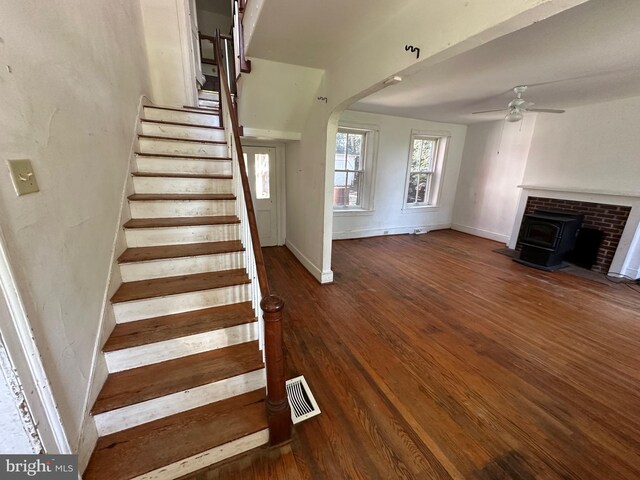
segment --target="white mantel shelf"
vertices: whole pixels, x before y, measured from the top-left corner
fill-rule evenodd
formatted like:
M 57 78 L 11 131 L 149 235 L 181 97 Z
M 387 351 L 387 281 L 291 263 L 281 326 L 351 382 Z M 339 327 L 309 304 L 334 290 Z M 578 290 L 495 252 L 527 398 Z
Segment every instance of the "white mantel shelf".
M 551 191 L 558 192 L 575 193 L 593 195 L 600 195 L 624 197 L 640 198 L 640 192 L 620 192 L 591 189 L 586 189 L 571 187 L 563 187 L 532 185 L 518 185 L 518 188 L 526 190 Z

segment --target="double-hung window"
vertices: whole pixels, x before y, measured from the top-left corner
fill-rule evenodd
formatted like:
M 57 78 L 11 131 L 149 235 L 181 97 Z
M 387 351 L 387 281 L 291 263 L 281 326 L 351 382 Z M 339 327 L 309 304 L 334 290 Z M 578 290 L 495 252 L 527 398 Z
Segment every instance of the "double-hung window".
M 405 195 L 405 208 L 432 206 L 436 204 L 439 180 L 440 174 L 444 160 L 446 137 L 423 135 L 414 133 L 411 137 Z
M 365 174 L 367 150 L 367 131 L 354 129 L 340 128 L 336 136 L 335 166 L 334 181 L 333 203 L 334 209 L 365 208 L 364 194 L 365 186 Z

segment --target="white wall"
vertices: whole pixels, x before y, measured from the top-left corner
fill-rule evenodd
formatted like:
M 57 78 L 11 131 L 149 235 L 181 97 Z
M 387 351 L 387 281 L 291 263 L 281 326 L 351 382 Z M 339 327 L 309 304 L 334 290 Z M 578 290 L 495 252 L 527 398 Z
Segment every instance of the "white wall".
M 227 15 L 204 10 L 198 9 L 197 14 L 199 31 L 206 35 L 215 35 L 216 29 L 220 29 L 222 34 L 230 34 L 232 23 L 231 14 Z
M 523 185 L 596 194 L 591 201 L 598 201 L 598 194 L 615 197 L 621 195 L 617 203 L 640 200 L 640 161 L 638 157 L 640 150 L 640 115 L 640 96 L 570 109 L 563 115 L 539 115 L 533 137 L 524 177 Z M 611 269 L 636 277 L 640 275 L 640 231 L 631 232 L 626 231 L 620 246 L 630 251 L 617 253 L 615 258 L 626 258 L 625 262 L 615 261 Z M 640 214 L 637 210 L 640 206 L 633 206 L 629 222 Z
M 25 0 L 18 2 L 5 2 L 0 20 L 3 54 L 0 82 L 4 104 L 0 110 L 0 149 L 2 160 L 31 158 L 40 189 L 40 193 L 16 197 L 5 166 L 0 171 L 0 230 L 4 233 L 9 258 L 72 449 L 77 447 L 91 367 L 92 355 L 105 296 L 122 191 L 127 173 L 137 111 L 140 96 L 150 92 L 139 2 L 128 0 L 96 0 L 91 2 L 51 0 L 45 9 L 38 0 Z
M 155 104 L 173 106 L 194 105 L 197 97 L 195 71 L 189 47 L 191 40 L 191 35 L 188 16 L 188 3 L 184 0 L 138 0 L 141 6 L 144 30 L 144 40 L 146 48 L 152 89 L 151 96 Z
M 521 191 L 518 187 L 522 181 L 536 120 L 536 115 L 527 115 L 520 123 L 510 123 L 502 121 L 472 124 L 468 127 L 455 203 L 452 228 L 483 237 L 507 243 L 514 223 Z
M 300 134 L 313 103 L 317 101 L 316 94 L 324 73 L 323 70 L 252 58 L 252 73 L 240 77 L 239 86 L 239 120 L 247 135 L 288 140 L 300 138 Z
M 524 176 L 524 184 L 549 187 L 567 187 L 575 189 L 593 189 L 616 193 L 634 192 L 640 195 L 640 161 L 638 157 L 640 150 L 640 114 L 640 97 L 569 109 L 565 114 L 559 115 L 540 114 L 534 132 L 528 161 Z
M 298 145 L 287 147 L 287 188 L 293 183 L 300 195 L 288 191 L 287 242 L 297 247 L 297 257 L 317 267 L 311 271 L 321 281 L 330 281 L 332 277 L 330 266 L 333 217 L 332 200 L 333 171 L 332 160 L 334 153 L 337 118 L 348 105 L 382 87 L 382 81 L 399 72 L 409 72 L 462 52 L 584 1 L 580 0 L 550 1 L 526 0 L 519 2 L 507 0 L 493 0 L 489 9 L 485 2 L 428 2 L 412 0 L 403 3 L 402 8 L 390 9 L 382 19 L 364 15 L 353 30 L 353 40 L 334 56 L 335 60 L 328 68 L 317 93 L 328 98 L 328 104 L 313 103 L 302 131 L 302 139 Z M 421 47 L 421 57 L 419 61 L 404 52 L 404 45 L 408 42 Z M 250 32 L 254 31 L 254 23 L 260 21 L 259 8 L 250 17 Z M 295 212 L 288 208 L 295 202 Z M 448 29 L 439 28 L 446 24 Z
M 340 118 L 340 124 L 366 127 L 378 130 L 378 143 L 374 183 L 373 212 L 344 212 L 334 213 L 333 226 L 333 238 L 351 238 L 381 235 L 386 231 L 391 234 L 398 233 L 412 233 L 417 228 L 423 232 L 439 228 L 448 228 L 451 223 L 456 187 L 465 139 L 466 126 L 433 122 L 390 116 L 351 111 L 345 111 Z M 438 205 L 434 207 L 403 210 L 406 176 L 412 130 L 440 135 L 452 134 L 448 144 L 447 155 L 442 176 Z

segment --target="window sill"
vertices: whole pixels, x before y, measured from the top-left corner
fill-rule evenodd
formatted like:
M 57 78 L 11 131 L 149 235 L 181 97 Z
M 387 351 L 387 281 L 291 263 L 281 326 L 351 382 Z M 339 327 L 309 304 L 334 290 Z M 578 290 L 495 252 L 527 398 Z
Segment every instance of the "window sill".
M 439 206 L 437 205 L 427 205 L 411 207 L 407 207 L 405 204 L 402 209 L 402 214 L 422 213 L 431 212 L 439 210 Z
M 358 209 L 355 208 L 351 209 L 347 209 L 333 210 L 334 216 L 353 216 L 370 215 L 374 215 L 374 210 L 362 209 Z

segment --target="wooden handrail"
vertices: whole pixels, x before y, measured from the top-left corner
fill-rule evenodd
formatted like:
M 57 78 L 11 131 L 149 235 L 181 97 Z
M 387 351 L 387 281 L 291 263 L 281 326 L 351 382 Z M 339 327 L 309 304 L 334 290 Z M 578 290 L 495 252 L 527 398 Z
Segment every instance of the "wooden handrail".
M 210 42 L 215 43 L 217 37 L 204 34 L 203 34 L 199 32 L 199 35 L 201 39 L 209 40 Z M 228 40 L 232 40 L 233 39 L 231 35 L 224 34 L 220 34 L 220 38 Z
M 232 99 L 223 59 L 221 34 L 217 29 L 214 45 L 215 56 L 218 61 L 220 84 L 220 96 L 224 95 L 225 102 L 220 101 L 220 115 L 222 119 L 222 109 L 224 102 L 228 107 L 229 121 L 238 163 L 248 222 L 256 266 L 256 273 L 262 299 L 260 305 L 263 314 L 265 335 L 264 339 L 267 386 L 267 397 L 266 404 L 269 423 L 270 443 L 275 446 L 290 440 L 292 426 L 285 382 L 285 364 L 282 323 L 284 303 L 283 299 L 270 292 L 258 231 L 251 191 L 241 143 L 240 129 L 235 104 Z
M 235 45 L 236 50 L 236 54 L 239 58 L 240 68 L 240 72 L 236 72 L 236 74 L 243 73 L 251 73 L 251 61 L 247 59 L 245 54 L 243 25 L 244 13 L 244 5 L 241 0 L 237 0 L 238 4 L 238 8 L 237 17 L 238 15 L 237 26 L 238 31 L 237 33 L 238 45 Z
M 199 33 L 199 38 L 202 39 L 207 40 L 213 43 L 215 43 L 216 39 L 216 37 L 214 36 L 207 35 L 200 32 Z
M 260 244 L 254 207 L 245 163 L 241 161 L 244 157 L 241 141 L 239 124 L 236 109 L 231 107 L 233 105 L 229 87 L 225 81 L 227 78 L 222 53 L 222 49 L 219 30 L 216 35 L 216 40 L 214 44 L 216 60 L 218 61 L 218 66 L 221 90 L 224 90 L 224 95 L 229 106 L 229 114 L 231 121 L 231 128 L 237 154 L 243 191 L 245 198 L 246 207 L 252 243 L 254 249 L 259 283 L 262 296 L 266 297 L 270 295 L 270 291 L 264 263 L 264 259 Z

